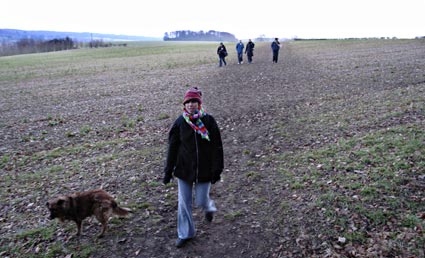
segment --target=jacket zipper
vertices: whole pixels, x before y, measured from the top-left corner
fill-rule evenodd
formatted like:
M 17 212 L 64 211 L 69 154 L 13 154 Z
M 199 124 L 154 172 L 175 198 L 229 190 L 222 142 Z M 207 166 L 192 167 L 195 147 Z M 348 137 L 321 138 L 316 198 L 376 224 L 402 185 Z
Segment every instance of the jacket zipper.
M 196 160 L 197 164 L 196 169 L 196 177 L 195 182 L 198 183 L 199 169 L 199 157 L 198 144 L 196 134 L 197 134 L 195 130 L 194 134 L 195 138 L 196 154 Z

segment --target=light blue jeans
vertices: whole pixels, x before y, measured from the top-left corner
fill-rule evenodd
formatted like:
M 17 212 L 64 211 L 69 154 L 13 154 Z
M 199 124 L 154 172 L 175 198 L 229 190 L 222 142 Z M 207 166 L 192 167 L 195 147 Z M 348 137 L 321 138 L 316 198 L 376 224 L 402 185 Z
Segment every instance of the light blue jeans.
M 210 182 L 204 183 L 189 183 L 178 178 L 178 216 L 177 227 L 178 237 L 181 239 L 187 239 L 195 237 L 196 232 L 192 214 L 192 196 L 193 186 L 195 186 L 195 202 L 196 206 L 200 207 L 206 212 L 217 212 L 214 202 L 209 196 L 211 184 Z

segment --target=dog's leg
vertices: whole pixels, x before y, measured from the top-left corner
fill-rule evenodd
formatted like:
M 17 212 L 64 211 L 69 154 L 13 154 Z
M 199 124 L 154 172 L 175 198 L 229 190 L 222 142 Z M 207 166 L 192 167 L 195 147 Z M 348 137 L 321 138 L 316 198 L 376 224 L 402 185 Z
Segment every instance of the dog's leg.
M 104 235 L 107 229 L 108 225 L 107 226 L 107 221 L 103 221 L 105 222 L 102 222 L 102 228 L 101 232 L 98 236 L 98 238 L 102 238 Z
M 108 222 L 109 216 L 108 218 L 107 212 L 99 212 L 96 216 L 97 220 L 101 223 L 102 227 L 100 234 L 99 233 L 98 238 L 102 238 L 104 235 L 108 227 Z
M 81 235 L 82 227 L 82 222 L 81 220 L 77 220 L 75 221 L 77 225 L 77 234 L 75 235 L 79 236 Z

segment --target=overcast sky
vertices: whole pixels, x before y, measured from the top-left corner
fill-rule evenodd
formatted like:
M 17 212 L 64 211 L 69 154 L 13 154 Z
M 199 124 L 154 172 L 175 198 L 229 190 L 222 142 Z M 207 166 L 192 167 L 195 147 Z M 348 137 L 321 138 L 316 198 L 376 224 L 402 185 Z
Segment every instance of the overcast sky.
M 204 31 L 213 30 L 232 33 L 239 39 L 255 38 L 261 35 L 269 37 L 290 38 L 296 36 L 300 38 L 335 38 L 358 37 L 388 37 L 411 38 L 418 36 L 425 36 L 425 0 L 245 0 L 241 1 L 237 0 L 222 1 L 216 0 L 135 0 L 72 0 L 68 1 L 54 0 L 1 0 L 0 29 L 44 30 L 117 34 L 143 36 L 163 37 L 165 32 L 180 30 Z

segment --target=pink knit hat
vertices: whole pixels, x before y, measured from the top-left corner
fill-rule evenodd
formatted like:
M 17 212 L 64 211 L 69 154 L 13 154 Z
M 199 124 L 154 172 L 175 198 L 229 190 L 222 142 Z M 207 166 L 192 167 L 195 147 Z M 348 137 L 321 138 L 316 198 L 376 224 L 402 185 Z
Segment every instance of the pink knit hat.
M 183 104 L 184 104 L 190 100 L 194 99 L 198 101 L 200 105 L 201 103 L 202 105 L 202 93 L 197 87 L 193 87 L 186 91 L 186 92 L 184 96 Z

